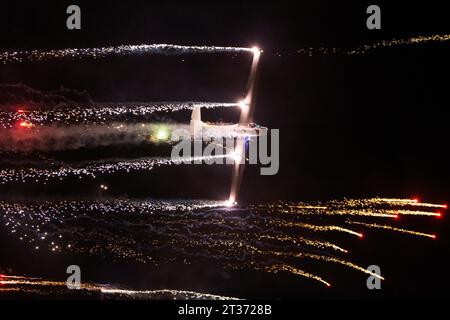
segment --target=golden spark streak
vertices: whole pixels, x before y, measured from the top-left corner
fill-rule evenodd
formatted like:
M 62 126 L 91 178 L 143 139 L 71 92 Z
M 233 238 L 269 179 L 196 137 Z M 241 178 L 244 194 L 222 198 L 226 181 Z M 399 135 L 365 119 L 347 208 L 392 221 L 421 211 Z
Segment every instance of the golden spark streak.
M 316 275 L 302 270 L 289 265 L 283 264 L 275 264 L 270 266 L 264 267 L 257 267 L 254 269 L 272 273 L 276 273 L 284 271 L 293 274 L 302 276 L 311 279 L 315 280 L 324 284 L 330 288 L 331 284 L 320 277 Z
M 281 236 L 262 235 L 257 238 L 260 239 L 271 239 L 281 241 L 289 241 L 294 243 L 299 242 L 321 249 L 327 248 L 331 248 L 337 251 L 344 252 L 342 253 L 347 253 L 348 251 L 330 242 L 325 241 L 313 240 L 301 237 L 297 238 L 285 235 Z
M 371 228 L 375 228 L 388 230 L 401 233 L 408 234 L 425 237 L 432 238 L 436 238 L 436 236 L 432 234 L 429 234 L 407 229 L 398 228 L 387 225 L 382 225 L 374 223 L 372 224 L 360 222 L 352 221 L 346 221 L 346 223 L 351 224 L 359 225 Z
M 391 218 L 395 217 L 395 214 L 379 212 L 372 210 L 361 209 L 357 210 L 357 209 L 334 210 L 330 208 L 324 207 L 320 207 L 310 206 L 309 208 L 306 206 L 288 206 L 291 208 L 314 209 L 318 211 L 293 211 L 295 212 L 284 210 L 280 210 L 281 212 L 286 213 L 290 213 L 300 215 L 348 215 L 361 216 L 384 217 Z
M 398 199 L 392 198 L 394 199 L 386 198 L 373 198 L 368 200 L 370 202 L 376 203 L 378 204 L 387 203 L 395 205 L 404 206 L 414 206 L 428 208 L 447 208 L 447 205 L 443 204 L 424 203 L 420 202 L 416 199 Z
M 281 256 L 286 256 L 286 255 L 298 258 L 307 258 L 329 262 L 336 263 L 349 267 L 362 272 L 378 278 L 382 280 L 386 280 L 383 277 L 364 268 L 353 263 L 349 261 L 329 256 L 315 254 L 305 253 L 287 253 L 276 251 L 269 251 L 270 254 Z
M 189 291 L 168 289 L 152 290 L 144 290 L 140 291 L 136 290 L 129 290 L 109 287 L 104 285 L 88 284 L 80 284 L 80 290 L 95 291 L 99 291 L 106 294 L 140 295 L 171 294 L 175 296 L 179 294 L 188 295 L 198 298 L 218 299 L 225 300 L 239 300 L 238 298 L 208 294 Z M 19 276 L 4 276 L 1 278 L 18 279 L 16 280 L 8 280 L 0 281 L 0 285 L 20 285 L 31 286 L 54 287 L 65 287 L 67 286 L 66 282 L 56 281 L 49 281 L 36 278 L 31 278 Z M 5 287 L 0 289 L 0 292 L 11 291 L 28 291 L 21 288 Z
M 396 204 L 401 205 L 405 204 L 410 204 L 417 203 L 417 201 L 413 199 L 409 199 L 391 198 L 371 198 L 373 199 L 368 199 L 369 202 L 379 203 L 383 203 L 383 202 Z
M 433 216 L 438 217 L 441 215 L 438 213 L 423 211 L 404 210 L 389 210 L 396 213 L 397 213 L 401 215 L 407 215 L 426 216 Z
M 349 229 L 338 226 L 332 225 L 318 225 L 296 222 L 279 222 L 273 221 L 269 224 L 274 224 L 278 226 L 285 227 L 298 227 L 308 229 L 315 231 L 326 232 L 331 231 L 335 231 L 342 232 L 358 236 L 359 237 L 363 237 L 363 234 L 357 232 Z

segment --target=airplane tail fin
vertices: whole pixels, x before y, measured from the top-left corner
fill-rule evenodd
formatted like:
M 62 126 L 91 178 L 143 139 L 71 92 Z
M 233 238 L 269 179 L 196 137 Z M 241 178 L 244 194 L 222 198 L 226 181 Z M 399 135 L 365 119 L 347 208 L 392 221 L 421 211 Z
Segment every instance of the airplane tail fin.
M 202 134 L 202 130 L 203 124 L 201 120 L 201 107 L 199 106 L 194 106 L 191 116 L 191 120 L 190 125 L 191 136 L 195 139 L 201 139 Z
M 201 107 L 199 106 L 194 106 L 191 116 L 191 121 L 201 121 Z

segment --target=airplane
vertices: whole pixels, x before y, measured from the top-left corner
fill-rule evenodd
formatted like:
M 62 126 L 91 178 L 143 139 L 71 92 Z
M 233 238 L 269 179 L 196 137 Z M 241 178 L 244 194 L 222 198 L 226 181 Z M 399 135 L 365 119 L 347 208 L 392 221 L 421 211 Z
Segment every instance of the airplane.
M 191 137 L 195 140 L 200 140 L 204 137 L 244 137 L 244 138 L 261 136 L 267 134 L 267 128 L 258 125 L 252 122 L 247 124 L 218 125 L 214 125 L 206 123 L 201 120 L 201 107 L 194 105 L 193 110 L 191 115 L 190 128 L 190 133 Z

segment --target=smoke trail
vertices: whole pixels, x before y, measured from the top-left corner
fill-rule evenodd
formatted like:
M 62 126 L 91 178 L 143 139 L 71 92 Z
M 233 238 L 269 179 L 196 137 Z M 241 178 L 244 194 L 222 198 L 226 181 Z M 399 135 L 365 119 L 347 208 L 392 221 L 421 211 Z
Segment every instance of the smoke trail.
M 55 90 L 46 91 L 33 88 L 21 83 L 17 83 L 13 84 L 0 84 L 0 106 L 8 110 L 16 110 L 20 106 L 26 106 L 30 108 L 33 108 L 39 105 L 44 105 L 50 107 L 54 107 L 62 105 L 67 105 L 88 104 L 93 102 L 93 101 L 89 93 L 85 90 L 81 91 L 74 89 L 67 88 L 62 86 Z
M 150 45 L 142 44 L 140 45 L 126 45 L 92 48 L 73 48 L 53 50 L 40 50 L 18 51 L 4 51 L 0 52 L 0 62 L 4 64 L 16 62 L 37 61 L 42 61 L 67 58 L 74 59 L 78 59 L 93 58 L 91 59 L 104 58 L 110 56 L 122 56 L 146 54 L 178 55 L 193 54 L 235 53 L 246 52 L 254 53 L 253 49 L 242 47 L 199 46 L 186 46 L 167 44 L 154 44 Z
M 175 129 L 188 131 L 188 126 L 183 124 L 149 123 L 133 124 L 113 123 L 106 125 L 75 125 L 66 127 L 57 125 L 45 126 L 36 126 L 26 123 L 25 128 L 21 122 L 22 125 L 9 129 L 0 130 L 0 151 L 52 151 L 73 149 L 77 149 L 85 147 L 94 147 L 125 144 L 130 145 L 136 145 L 144 142 L 155 143 L 170 141 L 170 136 Z

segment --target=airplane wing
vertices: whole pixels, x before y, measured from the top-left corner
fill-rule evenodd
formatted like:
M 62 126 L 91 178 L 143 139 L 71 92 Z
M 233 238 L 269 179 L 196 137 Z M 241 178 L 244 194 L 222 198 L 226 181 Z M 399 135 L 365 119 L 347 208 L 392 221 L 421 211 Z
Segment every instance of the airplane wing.
M 239 124 L 247 124 L 253 121 L 254 105 L 255 107 L 254 99 L 256 88 L 256 79 L 258 66 L 261 52 L 258 48 L 254 48 L 254 53 L 250 73 L 247 85 L 247 92 L 244 101 L 248 108 L 241 109 L 240 119 Z M 240 187 L 245 165 L 245 161 L 241 161 L 244 163 L 236 162 L 233 166 L 231 180 L 231 185 L 229 198 L 228 203 L 233 204 L 236 202 Z M 237 153 L 241 155 L 245 155 L 245 150 L 244 141 L 241 142 L 239 138 L 238 140 Z

